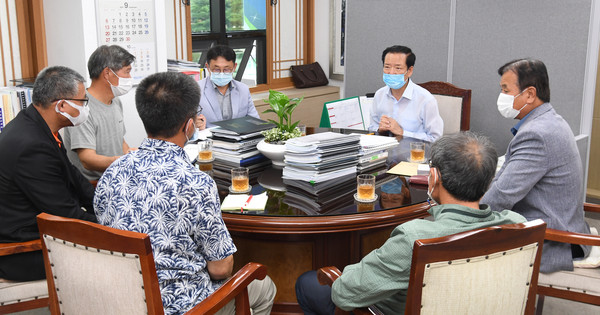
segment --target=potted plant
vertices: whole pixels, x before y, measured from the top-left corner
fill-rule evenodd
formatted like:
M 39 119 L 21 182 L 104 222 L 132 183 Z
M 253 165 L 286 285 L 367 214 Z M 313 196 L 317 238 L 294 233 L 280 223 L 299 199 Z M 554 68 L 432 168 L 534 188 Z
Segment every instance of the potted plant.
M 269 104 L 270 108 L 262 112 L 265 113 L 273 113 L 277 116 L 278 120 L 269 119 L 270 122 L 277 126 L 273 128 L 262 132 L 265 139 L 258 143 L 257 148 L 261 153 L 271 159 L 274 166 L 284 166 L 283 157 L 285 149 L 285 142 L 289 139 L 301 136 L 301 131 L 297 126 L 299 121 L 293 122 L 291 117 L 293 112 L 303 99 L 303 97 L 289 99 L 287 95 L 279 91 L 269 90 L 269 99 L 263 101 Z

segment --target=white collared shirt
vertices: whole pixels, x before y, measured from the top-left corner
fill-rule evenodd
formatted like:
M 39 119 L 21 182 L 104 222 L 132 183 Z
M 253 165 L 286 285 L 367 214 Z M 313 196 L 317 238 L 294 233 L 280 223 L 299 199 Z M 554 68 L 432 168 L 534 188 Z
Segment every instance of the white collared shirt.
M 379 127 L 379 122 L 382 115 L 387 115 L 395 119 L 404 130 L 404 136 L 428 141 L 432 142 L 442 136 L 444 122 L 439 114 L 437 102 L 431 93 L 409 80 L 408 84 L 401 98 L 398 100 L 393 96 L 389 87 L 385 86 L 379 89 L 375 94 L 373 105 L 371 112 L 369 131 L 377 131 Z

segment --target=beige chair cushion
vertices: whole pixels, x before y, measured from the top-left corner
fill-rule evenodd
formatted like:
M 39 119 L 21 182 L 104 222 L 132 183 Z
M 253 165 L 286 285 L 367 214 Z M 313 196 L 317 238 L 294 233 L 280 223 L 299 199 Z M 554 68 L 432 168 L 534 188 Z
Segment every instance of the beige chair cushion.
M 460 97 L 449 96 L 443 95 L 433 94 L 438 104 L 439 113 L 444 123 L 444 127 L 443 132 L 444 135 L 458 133 L 460 130 L 461 123 L 462 103 L 462 98 Z
M 24 282 L 16 281 L 11 281 L 0 279 L 0 305 L 4 305 L 16 303 L 48 297 L 48 289 L 46 280 L 28 281 Z
M 537 249 L 536 243 L 524 247 L 483 256 L 451 261 L 450 265 L 448 261 L 429 264 L 425 271 L 423 283 L 422 304 L 421 314 L 518 314 L 523 314 L 524 312 Z M 452 298 L 457 296 L 464 297 L 459 300 Z
M 147 312 L 142 275 L 139 259 L 137 255 L 106 251 L 74 244 L 66 241 L 44 235 L 43 240 L 49 250 L 48 256 L 53 265 L 52 270 L 62 313 L 67 314 L 81 314 L 83 309 L 90 314 L 142 314 Z M 93 287 L 87 284 L 94 282 Z
M 561 271 L 547 274 L 539 273 L 538 286 L 550 286 L 562 289 L 568 289 L 572 291 L 593 295 L 600 296 L 600 269 L 595 269 L 575 268 L 574 271 Z

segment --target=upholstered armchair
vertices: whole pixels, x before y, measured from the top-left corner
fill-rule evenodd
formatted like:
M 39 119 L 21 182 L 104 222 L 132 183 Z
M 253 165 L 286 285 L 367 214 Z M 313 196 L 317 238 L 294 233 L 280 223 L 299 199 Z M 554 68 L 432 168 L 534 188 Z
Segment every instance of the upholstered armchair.
M 37 217 L 41 236 L 50 300 L 50 311 L 54 314 L 163 314 L 163 308 L 149 235 L 145 234 L 115 229 L 97 224 L 79 220 L 59 217 L 43 213 Z M 194 307 L 188 314 L 213 314 L 235 298 L 236 314 L 250 314 L 247 286 L 255 279 L 264 279 L 267 271 L 265 266 L 255 263 L 249 263 L 239 271 L 210 296 Z
M 418 84 L 429 91 L 436 98 L 440 115 L 444 122 L 444 127 L 443 134 L 452 134 L 461 131 L 469 130 L 470 126 L 471 91 L 470 89 L 465 89 L 459 88 L 449 83 L 440 81 L 431 81 Z
M 551 241 L 592 246 L 597 247 L 592 249 L 590 256 L 587 260 L 589 268 L 576 268 L 572 271 L 561 271 L 548 274 L 540 273 L 538 285 L 538 314 L 542 313 L 544 302 L 544 296 L 548 296 L 580 302 L 600 306 L 600 236 L 568 232 L 552 229 L 547 229 L 545 239 Z M 588 216 L 595 216 L 600 219 L 600 205 L 588 203 L 583 207 Z M 591 218 L 586 218 L 589 225 L 600 232 L 600 220 L 595 220 Z
M 34 281 L 11 281 L 4 279 L 0 279 L 0 314 L 3 314 L 39 308 L 48 306 L 48 292 L 46 279 Z M 25 242 L 13 243 L 0 243 L 0 256 L 10 255 L 34 251 L 43 249 L 39 239 Z
M 539 219 L 531 222 L 489 227 L 438 238 L 418 240 L 414 244 L 410 277 L 405 314 L 533 314 L 541 253 L 546 224 Z M 317 272 L 320 284 L 330 284 L 342 274 L 336 267 L 324 267 Z M 367 309 L 354 310 L 354 314 L 379 314 L 377 309 L 370 307 Z

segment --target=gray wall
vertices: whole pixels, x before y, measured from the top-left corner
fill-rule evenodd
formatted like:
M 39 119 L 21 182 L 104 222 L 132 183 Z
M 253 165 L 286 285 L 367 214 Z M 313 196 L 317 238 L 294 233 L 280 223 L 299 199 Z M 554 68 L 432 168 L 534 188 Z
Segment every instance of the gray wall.
M 495 144 L 499 153 L 503 154 L 512 136 L 508 129 L 516 123 L 499 115 L 495 105 L 499 90 L 498 67 L 514 58 L 531 57 L 544 61 L 549 71 L 551 90 L 551 102 L 558 113 L 562 115 L 577 136 L 580 129 L 586 59 L 592 0 L 561 1 L 557 0 L 508 0 L 500 2 L 473 0 L 456 0 L 456 10 L 454 16 L 450 0 L 423 1 L 395 0 L 382 0 L 372 1 L 348 0 L 347 15 L 345 97 L 360 95 L 375 91 L 383 85 L 381 55 L 384 48 L 396 44 L 406 45 L 412 48 L 417 57 L 413 78 L 418 83 L 432 80 L 447 81 L 448 66 L 452 71 L 451 82 L 456 86 L 472 89 L 471 130 L 488 135 Z M 453 60 L 448 64 L 448 53 L 453 53 Z M 454 20 L 455 32 L 450 35 L 451 25 Z

